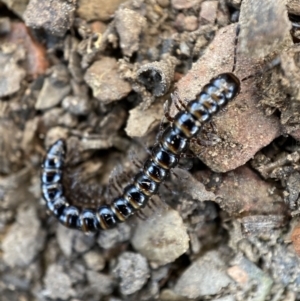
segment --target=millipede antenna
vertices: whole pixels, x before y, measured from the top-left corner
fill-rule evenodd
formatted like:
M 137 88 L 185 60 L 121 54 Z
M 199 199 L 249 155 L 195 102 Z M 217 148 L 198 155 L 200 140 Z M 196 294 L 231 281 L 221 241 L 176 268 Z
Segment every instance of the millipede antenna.
M 236 34 L 234 42 L 234 57 L 233 62 L 232 73 L 234 72 L 236 68 L 237 58 L 237 49 L 239 37 L 240 29 L 240 24 L 238 24 L 236 28 Z

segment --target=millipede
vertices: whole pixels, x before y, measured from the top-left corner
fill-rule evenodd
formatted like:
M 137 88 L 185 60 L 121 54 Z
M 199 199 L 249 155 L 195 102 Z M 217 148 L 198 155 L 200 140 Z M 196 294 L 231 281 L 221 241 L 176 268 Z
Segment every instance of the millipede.
M 124 188 L 122 195 L 114 199 L 110 205 L 101 205 L 95 208 L 82 208 L 71 204 L 67 199 L 65 195 L 62 181 L 66 151 L 66 145 L 65 141 L 61 139 L 55 142 L 48 150 L 42 166 L 42 173 L 41 177 L 42 189 L 42 195 L 50 212 L 65 226 L 72 229 L 77 229 L 86 233 L 90 233 L 115 227 L 117 224 L 125 221 L 136 212 L 145 207 L 152 196 L 157 193 L 160 185 L 167 177 L 171 169 L 177 166 L 180 158 L 187 149 L 189 143 L 199 132 L 204 123 L 208 122 L 214 114 L 227 105 L 227 103 L 235 98 L 240 90 L 240 80 L 231 72 L 223 73 L 211 79 L 209 83 L 203 87 L 201 91 L 195 98 L 185 105 L 183 104 L 184 110 L 180 110 L 172 119 L 170 124 L 165 128 L 152 149 L 151 152 L 140 171 L 135 175 L 133 181 Z

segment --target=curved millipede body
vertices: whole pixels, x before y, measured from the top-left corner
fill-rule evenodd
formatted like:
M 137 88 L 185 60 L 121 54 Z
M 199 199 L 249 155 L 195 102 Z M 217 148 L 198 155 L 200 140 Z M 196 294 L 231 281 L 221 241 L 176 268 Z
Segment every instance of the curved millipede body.
M 65 196 L 62 181 L 66 149 L 64 140 L 58 140 L 50 147 L 44 160 L 41 179 L 42 183 L 42 193 L 48 208 L 53 215 L 65 226 L 71 228 L 81 230 L 85 232 L 94 232 L 114 227 L 118 223 L 123 222 L 137 211 L 145 206 L 150 198 L 157 193 L 159 186 L 166 178 L 170 169 L 176 166 L 182 153 L 186 151 L 189 142 L 200 130 L 203 124 L 210 120 L 211 116 L 230 101 L 239 93 L 240 87 L 240 80 L 232 73 L 223 73 L 212 79 L 202 90 L 198 96 L 187 104 L 185 111 L 179 111 L 174 118 L 173 123 L 166 128 L 158 140 L 142 169 L 134 178 L 132 182 L 124 188 L 123 193 L 120 197 L 114 199 L 111 205 L 102 205 L 96 208 L 88 209 L 72 206 Z

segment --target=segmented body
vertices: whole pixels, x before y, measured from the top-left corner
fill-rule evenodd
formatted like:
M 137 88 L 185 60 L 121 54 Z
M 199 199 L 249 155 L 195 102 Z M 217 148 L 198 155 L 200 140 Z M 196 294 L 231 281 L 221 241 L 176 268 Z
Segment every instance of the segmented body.
M 185 110 L 177 112 L 173 122 L 164 131 L 153 148 L 151 154 L 144 164 L 143 168 L 134 178 L 132 182 L 124 188 L 123 193 L 120 197 L 114 199 L 111 205 L 102 205 L 93 209 L 80 208 L 76 206 L 72 206 L 65 196 L 62 181 L 66 149 L 64 140 L 59 140 L 52 145 L 48 151 L 44 161 L 41 180 L 43 196 L 50 211 L 61 223 L 67 227 L 80 230 L 84 232 L 95 232 L 101 230 L 112 228 L 120 223 L 125 221 L 138 210 L 144 207 L 152 196 L 157 193 L 160 185 L 167 177 L 171 168 L 174 168 L 178 163 L 180 156 L 186 151 L 190 139 L 196 136 L 204 123 L 209 121 L 211 117 L 215 114 L 238 94 L 240 89 L 240 80 L 232 73 L 223 73 L 212 79 L 202 90 L 198 96 L 187 104 Z

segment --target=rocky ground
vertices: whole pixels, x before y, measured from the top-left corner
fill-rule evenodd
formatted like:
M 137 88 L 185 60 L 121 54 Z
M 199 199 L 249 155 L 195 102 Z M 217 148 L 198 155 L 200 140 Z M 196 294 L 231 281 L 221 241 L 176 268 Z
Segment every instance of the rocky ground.
M 204 300 L 225 301 L 300 300 L 300 198 L 300 47 L 300 3 L 296 0 L 281 1 L 229 0 L 130 0 L 54 0 L 50 1 L 28 0 L 0 0 L 0 285 L 0 301 L 59 300 L 82 301 L 160 300 L 166 301 Z M 237 52 L 235 73 L 242 81 L 240 94 L 202 130 L 196 142 L 191 143 L 188 155 L 165 183 L 151 206 L 116 229 L 89 236 L 65 228 L 47 214 L 40 188 L 41 163 L 48 147 L 60 137 L 67 141 L 68 151 L 64 182 L 67 195 L 78 206 L 91 207 L 110 202 L 117 193 L 115 186 L 127 184 L 137 171 L 136 162 L 145 160 L 148 150 L 155 142 L 164 113 L 164 104 L 174 92 L 183 100 L 190 101 L 213 76 L 232 70 L 235 52 Z M 177 107 L 170 102 L 170 116 L 176 113 Z M 238 42 L 236 38 L 237 25 L 240 29 Z

